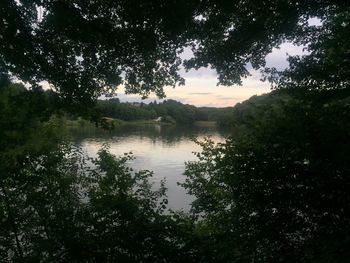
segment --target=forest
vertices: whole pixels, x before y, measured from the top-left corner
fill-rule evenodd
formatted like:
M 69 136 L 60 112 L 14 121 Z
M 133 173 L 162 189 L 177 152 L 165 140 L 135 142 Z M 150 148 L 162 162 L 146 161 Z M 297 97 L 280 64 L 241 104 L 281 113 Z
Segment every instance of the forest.
M 174 1 L 38 0 L 1 0 L 0 5 L 0 262 L 297 262 L 350 262 L 350 224 L 350 6 L 347 1 L 329 0 L 268 1 L 246 0 L 240 1 L 184 0 Z M 197 160 L 186 162 L 185 179 L 181 184 L 194 198 L 189 212 L 168 210 L 167 188 L 163 182 L 156 190 L 150 181 L 154 173 L 146 168 L 135 172 L 127 163 L 135 157 L 127 153 L 121 156 L 112 155 L 107 145 L 103 146 L 96 157 L 86 156 L 79 147 L 70 142 L 62 122 L 66 115 L 81 117 L 97 124 L 105 117 L 124 120 L 151 119 L 162 116 L 183 125 L 198 120 L 212 120 L 231 129 L 231 134 L 224 143 L 214 143 L 210 138 L 197 142 L 203 149 L 195 155 Z M 259 70 L 271 85 L 271 92 L 222 109 L 198 108 L 171 100 L 139 106 L 122 103 L 116 99 L 100 100 L 101 95 L 115 95 L 122 84 L 128 94 L 138 94 L 143 98 L 155 93 L 159 98 L 165 98 L 164 87 L 185 84 L 180 72 L 181 66 L 188 70 L 209 67 L 216 70 L 219 84 L 228 86 L 239 84 L 250 74 L 249 68 Z M 266 55 L 285 41 L 306 47 L 304 55 L 288 57 L 289 66 L 284 70 L 266 67 Z M 181 55 L 185 47 L 192 50 L 193 57 L 182 62 Z M 320 22 L 316 26 L 309 23 L 310 18 L 317 18 Z M 43 81 L 49 84 L 50 90 L 44 89 Z
M 96 112 L 101 117 L 107 117 L 126 121 L 139 120 L 152 120 L 161 117 L 162 121 L 182 125 L 190 125 L 197 121 L 218 121 L 220 116 L 229 111 L 231 107 L 222 108 L 208 107 L 197 107 L 193 105 L 186 104 L 170 99 L 159 102 L 155 101 L 148 104 L 142 103 L 120 103 L 118 98 L 115 98 L 107 100 L 98 100 L 96 106 Z

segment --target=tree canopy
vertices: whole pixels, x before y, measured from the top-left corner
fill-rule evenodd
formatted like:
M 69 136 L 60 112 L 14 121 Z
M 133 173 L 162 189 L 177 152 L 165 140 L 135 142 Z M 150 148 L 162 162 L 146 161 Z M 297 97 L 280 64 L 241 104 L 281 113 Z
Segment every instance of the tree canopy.
M 285 0 L 273 1 L 259 1 L 253 0 L 231 1 L 191 0 L 172 1 L 152 0 L 113 1 L 97 0 L 92 1 L 38 0 L 2 0 L 0 6 L 0 71 L 36 86 L 42 81 L 48 81 L 66 101 L 87 103 L 102 93 L 115 91 L 118 85 L 124 84 L 128 93 L 138 93 L 146 96 L 153 91 L 159 96 L 164 96 L 163 87 L 183 84 L 183 80 L 178 72 L 182 63 L 180 55 L 184 48 L 192 48 L 193 57 L 183 62 L 186 69 L 205 67 L 212 67 L 217 71 L 220 84 L 228 85 L 241 83 L 241 78 L 248 76 L 247 64 L 256 69 L 265 67 L 265 56 L 285 40 L 308 46 L 309 56 L 291 59 L 293 78 L 301 79 L 307 84 L 313 82 L 322 82 L 324 87 L 329 87 L 328 83 L 344 86 L 348 86 L 349 58 L 349 6 L 346 1 L 332 0 L 324 1 L 314 0 L 292 1 Z M 321 22 L 319 26 L 310 25 L 307 20 L 316 16 Z M 331 72 L 326 76 L 320 73 L 325 67 Z M 336 71 L 336 65 L 341 65 L 342 71 Z M 311 73 L 307 75 L 303 74 L 305 67 Z M 290 74 L 284 74 L 284 78 L 290 80 Z

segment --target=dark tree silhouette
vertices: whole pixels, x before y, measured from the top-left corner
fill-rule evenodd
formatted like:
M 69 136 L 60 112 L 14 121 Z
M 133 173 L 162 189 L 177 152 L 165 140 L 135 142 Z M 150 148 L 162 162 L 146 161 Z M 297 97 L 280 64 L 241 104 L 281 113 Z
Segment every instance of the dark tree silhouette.
M 172 1 L 153 0 L 149 1 L 112 1 L 96 0 L 92 1 L 36 0 L 25 1 L 3 0 L 0 5 L 0 71 L 36 85 L 45 79 L 69 102 L 89 102 L 103 92 L 112 92 L 118 84 L 124 83 L 127 92 L 145 95 L 155 91 L 159 96 L 164 96 L 163 86 L 173 86 L 183 83 L 183 79 L 177 74 L 181 60 L 179 56 L 185 47 L 192 48 L 194 57 L 185 62 L 186 69 L 212 66 L 216 69 L 221 84 L 228 85 L 241 82 L 241 77 L 246 77 L 249 73 L 246 67 L 249 63 L 256 69 L 264 67 L 266 54 L 286 40 L 307 45 L 311 56 L 292 60 L 293 77 L 304 80 L 303 84 L 320 80 L 343 86 L 348 84 L 349 4 L 345 1 L 321 1 L 317 0 L 291 1 L 286 0 L 272 1 L 258 1 L 254 0 L 238 1 Z M 323 23 L 319 26 L 310 26 L 307 19 L 317 16 Z M 338 77 L 334 77 L 336 64 L 342 67 Z M 306 72 L 306 67 L 308 74 L 295 74 L 299 71 Z M 329 70 L 326 77 L 321 70 Z

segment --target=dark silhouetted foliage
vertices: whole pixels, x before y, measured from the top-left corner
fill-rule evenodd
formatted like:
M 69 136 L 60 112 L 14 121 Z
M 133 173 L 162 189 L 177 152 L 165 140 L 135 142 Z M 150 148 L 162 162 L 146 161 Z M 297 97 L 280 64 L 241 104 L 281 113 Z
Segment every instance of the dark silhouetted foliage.
M 350 255 L 348 249 L 350 242 L 350 203 L 349 196 L 350 182 L 349 135 L 350 94 L 344 90 L 337 91 L 274 93 L 259 97 L 255 97 L 235 107 L 233 114 L 235 129 L 234 135 L 224 143 L 216 146 L 210 141 L 202 142 L 203 152 L 198 154 L 199 161 L 187 163 L 186 174 L 188 178 L 184 186 L 197 198 L 192 205 L 193 214 L 198 215 L 208 241 L 212 259 L 216 262 L 347 262 Z

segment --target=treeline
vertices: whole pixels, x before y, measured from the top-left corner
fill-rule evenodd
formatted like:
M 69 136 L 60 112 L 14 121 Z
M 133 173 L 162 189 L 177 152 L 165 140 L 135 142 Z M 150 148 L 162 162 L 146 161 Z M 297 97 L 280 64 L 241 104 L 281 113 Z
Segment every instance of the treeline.
M 275 90 L 269 93 L 258 96 L 257 95 L 253 96 L 247 100 L 237 104 L 234 107 L 223 110 L 218 114 L 216 119 L 219 126 L 228 127 L 236 129 L 243 128 L 257 128 L 261 125 L 270 123 L 272 117 L 276 118 L 284 114 L 289 110 L 292 115 L 291 106 L 298 104 L 299 106 L 299 110 L 304 110 L 306 114 L 313 107 L 318 103 L 320 104 L 325 103 L 324 107 L 328 107 L 328 105 L 332 105 L 335 103 L 346 103 L 349 98 L 349 93 L 347 89 L 339 90 L 320 91 L 294 90 L 285 90 Z
M 266 116 L 270 116 L 272 114 L 280 114 L 283 107 L 287 105 L 292 101 L 297 99 L 297 92 L 294 90 L 290 91 L 286 90 L 276 90 L 267 94 L 259 95 L 255 95 L 251 97 L 245 101 L 238 103 L 233 107 L 227 109 L 217 116 L 217 122 L 219 126 L 234 128 L 238 128 L 243 126 L 247 126 L 254 125 L 257 120 L 264 121 L 268 121 Z M 300 92 L 300 96 L 304 96 L 306 92 Z
M 149 120 L 161 117 L 164 122 L 184 124 L 191 124 L 196 121 L 217 121 L 220 117 L 224 113 L 229 109 L 208 107 L 196 107 L 192 105 L 186 104 L 173 100 L 169 99 L 162 102 L 157 102 L 155 101 L 148 104 L 142 103 L 121 103 L 117 97 L 109 100 L 99 100 L 96 107 L 98 114 L 102 117 L 106 117 L 124 120 L 124 121 L 143 120 Z

